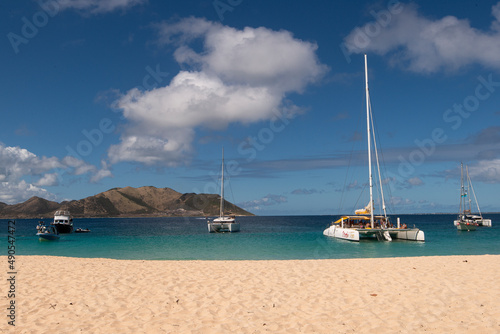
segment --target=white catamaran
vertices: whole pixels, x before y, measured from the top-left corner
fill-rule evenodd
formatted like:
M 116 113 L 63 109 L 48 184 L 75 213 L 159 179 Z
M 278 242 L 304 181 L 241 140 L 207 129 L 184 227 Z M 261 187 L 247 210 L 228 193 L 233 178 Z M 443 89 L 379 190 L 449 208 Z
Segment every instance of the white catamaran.
M 240 229 L 240 223 L 235 221 L 235 216 L 231 215 L 232 216 L 225 216 L 224 213 L 224 149 L 222 152 L 222 164 L 221 185 L 220 206 L 220 210 L 219 217 L 212 220 L 208 222 L 208 230 L 210 233 L 215 232 L 238 232 Z
M 392 241 L 392 239 L 398 239 L 420 241 L 425 241 L 425 237 L 424 232 L 417 228 L 408 228 L 405 224 L 401 224 L 399 218 L 397 218 L 397 226 L 392 225 L 386 213 L 386 209 L 381 180 L 379 181 L 384 214 L 375 216 L 373 212 L 373 187 L 371 141 L 373 135 L 375 156 L 377 161 L 377 167 L 379 164 L 374 131 L 370 129 L 370 125 L 373 124 L 368 86 L 367 58 L 365 53 L 364 59 L 365 61 L 365 79 L 366 105 L 368 144 L 368 161 L 369 183 L 370 201 L 366 207 L 355 211 L 355 215 L 349 216 L 343 216 L 339 219 L 331 224 L 323 233 L 324 235 L 351 241 L 358 241 L 364 238 L 370 238 L 385 241 Z M 381 179 L 380 168 L 378 168 L 378 177 Z
M 487 226 L 491 227 L 492 223 L 490 219 L 484 219 L 482 216 L 477 199 L 469 174 L 467 165 L 466 168 L 466 172 L 465 174 L 466 182 L 464 182 L 464 175 L 463 164 L 461 164 L 461 184 L 460 201 L 458 218 L 454 222 L 454 224 L 457 228 L 459 230 L 471 231 L 476 229 L 476 226 Z M 478 214 L 471 214 L 472 207 L 470 193 L 471 191 L 475 202 L 477 206 Z

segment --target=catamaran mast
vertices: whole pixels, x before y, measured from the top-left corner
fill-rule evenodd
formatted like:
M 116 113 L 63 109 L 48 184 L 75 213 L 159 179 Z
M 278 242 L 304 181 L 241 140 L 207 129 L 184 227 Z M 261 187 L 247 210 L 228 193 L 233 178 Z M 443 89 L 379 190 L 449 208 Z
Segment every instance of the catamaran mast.
M 387 218 L 387 214 L 386 210 L 385 199 L 383 189 L 379 160 L 376 139 L 375 135 L 373 135 L 373 139 L 375 155 L 376 159 L 377 168 L 378 176 L 380 191 L 382 208 L 384 213 L 384 217 Z M 374 129 L 373 119 L 373 115 L 371 112 L 371 102 L 370 104 L 370 112 L 372 129 Z
M 467 185 L 467 189 L 468 201 L 469 205 L 468 208 L 470 214 L 472 211 L 471 198 L 469 194 L 470 194 L 470 180 L 468 172 L 468 166 L 466 166 Z M 464 207 L 465 209 L 465 204 Z
M 221 192 L 220 213 L 220 217 L 223 217 L 224 211 L 224 147 L 222 150 L 222 164 L 221 183 Z
M 370 200 L 369 204 L 370 210 L 370 218 L 371 228 L 374 228 L 373 202 L 373 179 L 372 175 L 371 156 L 371 142 L 370 119 L 369 97 L 368 80 L 367 59 L 367 55 L 365 53 L 364 57 L 365 63 L 365 83 L 366 99 L 367 121 L 367 129 L 368 151 L 368 155 L 369 177 L 369 184 Z

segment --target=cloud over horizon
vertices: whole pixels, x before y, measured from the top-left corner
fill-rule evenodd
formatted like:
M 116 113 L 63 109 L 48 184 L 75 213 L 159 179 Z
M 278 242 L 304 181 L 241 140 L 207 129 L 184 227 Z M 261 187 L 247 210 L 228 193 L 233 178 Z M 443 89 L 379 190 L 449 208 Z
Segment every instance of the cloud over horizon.
M 356 28 L 344 40 L 344 45 L 349 53 L 360 53 L 373 52 L 379 55 L 388 56 L 391 64 L 400 66 L 414 72 L 431 73 L 443 70 L 454 71 L 472 64 L 479 64 L 488 68 L 500 69 L 500 19 L 500 2 L 493 6 L 490 13 L 493 17 L 489 30 L 482 31 L 471 26 L 468 19 L 460 19 L 454 16 L 446 16 L 440 19 L 429 19 L 419 13 L 417 5 L 413 3 L 405 4 L 400 4 L 401 9 L 389 16 Z
M 213 130 L 224 130 L 230 123 L 250 124 L 274 118 L 277 112 L 284 108 L 286 95 L 290 93 L 302 93 L 308 85 L 319 81 L 329 68 L 321 64 L 316 56 L 317 44 L 296 39 L 289 31 L 275 31 L 265 28 L 245 28 L 240 30 L 198 18 L 187 18 L 175 23 L 162 23 L 157 26 L 160 45 L 171 44 L 177 46 L 173 56 L 182 69 L 166 86 L 144 91 L 136 88 L 130 90 L 116 101 L 116 105 L 122 112 L 128 123 L 121 135 L 121 142 L 108 150 L 110 163 L 126 161 L 152 165 L 175 166 L 185 163 L 189 158 L 193 150 L 192 144 L 198 128 Z M 286 104 L 287 111 L 301 112 L 299 107 Z M 203 45 L 199 51 L 194 46 L 200 39 Z
M 264 206 L 265 207 L 279 205 L 279 204 L 288 202 L 288 200 L 286 196 L 273 194 L 269 194 L 259 199 L 238 203 L 238 205 L 246 210 L 251 211 L 255 211 L 262 210 Z
M 0 186 L 0 202 L 11 204 L 22 202 L 34 196 L 40 197 L 51 200 L 57 200 L 56 196 L 42 187 L 58 186 L 63 178 L 62 174 L 77 176 L 90 174 L 91 182 L 96 182 L 103 178 L 113 176 L 104 164 L 99 171 L 95 166 L 88 164 L 82 160 L 69 156 L 60 159 L 56 157 L 40 157 L 29 151 L 18 146 L 14 147 L 6 146 L 0 142 Z

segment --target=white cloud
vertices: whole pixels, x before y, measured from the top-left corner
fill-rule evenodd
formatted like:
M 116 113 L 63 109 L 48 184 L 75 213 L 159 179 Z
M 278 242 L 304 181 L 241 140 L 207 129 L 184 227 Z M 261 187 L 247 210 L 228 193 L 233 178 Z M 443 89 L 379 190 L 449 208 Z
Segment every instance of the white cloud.
M 2 173 L 6 181 L 18 179 L 24 175 L 35 175 L 44 173 L 52 169 L 64 167 L 63 166 L 60 161 L 54 157 L 49 158 L 45 157 L 39 157 L 25 149 L 18 147 L 11 147 L 5 146 L 0 142 L 0 166 L 2 166 Z
M 93 172 L 94 172 L 98 169 L 95 166 L 88 164 L 82 160 L 79 159 L 72 156 L 66 156 L 61 160 L 64 166 L 66 167 L 70 167 L 72 170 L 72 174 L 77 175 L 81 175 Z
M 470 176 L 473 182 L 477 180 L 482 182 L 489 183 L 500 183 L 500 159 L 494 159 L 492 160 L 486 160 L 478 161 L 475 165 L 471 165 L 468 167 Z
M 415 203 L 414 201 L 407 198 L 405 198 L 394 196 L 396 197 L 391 197 L 390 200 L 391 205 L 396 206 L 404 206 L 416 204 Z
M 296 195 L 310 195 L 318 193 L 324 193 L 322 192 L 324 191 L 312 188 L 310 189 L 296 189 L 291 192 L 291 194 Z
M 423 185 L 423 182 L 421 178 L 417 177 L 414 177 L 407 180 L 407 181 L 410 186 L 418 186 Z
M 283 108 L 285 95 L 292 92 L 302 92 L 308 84 L 318 81 L 328 68 L 319 62 L 315 53 L 317 48 L 315 44 L 295 39 L 288 31 L 274 31 L 264 28 L 246 28 L 239 30 L 201 19 L 189 18 L 174 24 L 161 24 L 157 26 L 160 34 L 160 43 L 178 43 L 174 57 L 183 68 L 191 68 L 179 72 L 167 86 L 147 91 L 131 89 L 115 103 L 129 123 L 122 134 L 120 143 L 111 147 L 108 153 L 111 162 L 132 161 L 150 165 L 176 165 L 184 163 L 191 152 L 196 129 L 200 127 L 216 130 L 222 130 L 232 123 L 249 124 L 273 118 L 279 109 Z M 195 51 L 189 44 L 197 37 L 203 40 L 203 50 Z M 296 106 L 286 106 L 291 110 L 300 111 Z
M 41 179 L 34 184 L 37 186 L 53 186 L 58 185 L 58 174 L 56 173 L 46 173 Z
M 62 159 L 54 157 L 40 157 L 25 149 L 18 147 L 9 147 L 0 142 L 0 201 L 11 204 L 27 200 L 34 195 L 48 199 L 55 200 L 55 195 L 40 187 L 46 187 L 59 185 L 63 179 L 63 174 L 81 176 L 89 174 L 92 183 L 105 177 L 113 176 L 104 163 L 100 171 L 94 166 L 74 157 L 68 156 Z M 32 179 L 39 179 L 32 184 L 28 181 Z
M 379 22 L 371 22 L 352 31 L 344 40 L 347 50 L 352 53 L 359 53 L 372 52 L 382 55 L 389 55 L 392 63 L 407 67 L 410 71 L 429 73 L 443 69 L 450 70 L 456 70 L 467 65 L 476 63 L 498 69 L 500 68 L 500 21 L 500 3 L 492 7 L 492 14 L 494 19 L 489 30 L 483 31 L 472 27 L 467 19 L 462 19 L 452 16 L 448 16 L 435 20 L 427 18 L 418 13 L 417 6 L 413 4 L 405 4 L 402 11 L 391 16 L 389 21 Z
M 245 208 L 247 210 L 258 210 L 262 209 L 262 207 L 272 206 L 287 202 L 288 201 L 286 197 L 281 195 L 268 194 L 268 195 L 256 200 L 249 201 L 241 203 L 238 203 L 238 206 Z
M 44 189 L 28 183 L 23 180 L 19 182 L 0 182 L 0 201 L 8 204 L 12 204 L 22 202 L 34 196 L 36 196 L 50 200 L 55 200 L 55 196 Z
M 95 183 L 99 181 L 104 178 L 109 177 L 113 177 L 112 173 L 109 169 L 108 165 L 105 161 L 101 161 L 101 169 L 96 172 L 90 179 L 90 182 Z
M 88 13 L 93 14 L 101 14 L 111 12 L 117 10 L 126 10 L 134 6 L 146 3 L 148 0 L 55 0 L 59 6 L 59 10 L 74 9 L 82 12 L 86 14 Z

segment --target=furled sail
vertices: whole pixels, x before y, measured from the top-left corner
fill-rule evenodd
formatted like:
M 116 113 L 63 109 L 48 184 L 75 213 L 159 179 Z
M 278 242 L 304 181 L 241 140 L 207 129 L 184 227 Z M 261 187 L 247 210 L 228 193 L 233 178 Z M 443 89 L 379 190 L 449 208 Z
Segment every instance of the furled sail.
M 371 203 L 368 203 L 367 206 L 366 206 L 362 209 L 355 210 L 355 214 L 370 214 L 372 210 L 372 206 Z

